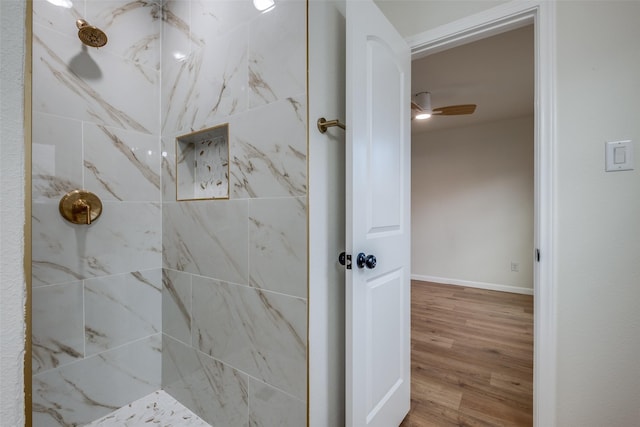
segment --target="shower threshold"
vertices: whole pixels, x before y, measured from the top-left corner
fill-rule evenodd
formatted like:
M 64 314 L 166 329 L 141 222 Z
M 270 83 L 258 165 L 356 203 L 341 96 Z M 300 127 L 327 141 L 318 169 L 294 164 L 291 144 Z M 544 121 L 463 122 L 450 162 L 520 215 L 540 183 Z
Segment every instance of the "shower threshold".
M 173 427 L 212 427 L 164 391 L 159 390 L 133 402 L 85 426 L 86 427 L 127 427 L 150 426 Z

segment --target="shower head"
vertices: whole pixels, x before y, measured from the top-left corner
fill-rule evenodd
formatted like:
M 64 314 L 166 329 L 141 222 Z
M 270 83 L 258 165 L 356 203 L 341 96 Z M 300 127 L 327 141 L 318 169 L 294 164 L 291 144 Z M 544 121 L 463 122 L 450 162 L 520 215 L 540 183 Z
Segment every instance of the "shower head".
M 106 45 L 107 41 L 107 37 L 105 33 L 101 30 L 96 27 L 89 25 L 84 19 L 79 19 L 75 22 L 78 29 L 78 36 L 83 43 L 88 46 L 97 48 Z

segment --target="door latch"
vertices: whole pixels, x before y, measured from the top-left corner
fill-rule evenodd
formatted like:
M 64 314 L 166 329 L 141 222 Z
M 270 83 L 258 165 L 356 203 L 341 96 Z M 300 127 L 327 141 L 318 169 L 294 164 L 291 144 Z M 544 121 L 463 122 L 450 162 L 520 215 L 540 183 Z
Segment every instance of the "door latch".
M 338 258 L 339 263 L 344 266 L 348 269 L 352 269 L 352 256 L 349 254 L 344 253 L 346 252 L 341 252 Z

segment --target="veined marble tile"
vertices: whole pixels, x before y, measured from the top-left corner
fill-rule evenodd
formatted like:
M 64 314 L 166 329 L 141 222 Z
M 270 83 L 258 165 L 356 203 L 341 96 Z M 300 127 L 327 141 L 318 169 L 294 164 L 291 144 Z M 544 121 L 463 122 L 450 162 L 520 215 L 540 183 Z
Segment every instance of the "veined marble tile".
M 83 305 L 83 295 L 82 282 L 74 282 L 68 284 L 43 287 L 34 289 L 32 295 L 32 371 L 37 373 L 84 358 Z
M 177 270 L 244 284 L 248 284 L 248 227 L 247 222 L 248 214 L 247 201 L 198 201 L 194 202 L 163 203 L 163 253 L 164 267 Z
M 278 1 L 273 9 L 260 15 L 252 24 L 250 28 L 249 49 L 249 66 L 250 108 L 301 94 L 305 92 L 306 84 L 306 1 Z
M 253 5 L 251 0 L 192 0 L 192 13 L 191 22 L 195 37 L 200 40 L 203 44 L 212 38 L 224 35 L 247 23 L 261 14 Z
M 204 2 L 192 4 L 192 13 L 199 17 L 189 28 L 189 49 L 184 48 L 185 30 L 180 30 L 184 23 L 178 17 L 179 9 L 174 14 L 170 4 L 166 11 L 167 17 L 173 17 L 174 21 L 166 31 L 176 34 L 182 42 L 175 44 L 173 55 L 163 65 L 163 100 L 162 111 L 164 132 L 180 131 L 185 132 L 198 130 L 211 125 L 221 117 L 246 110 L 247 102 L 247 56 L 248 30 L 245 24 L 224 35 L 217 35 L 216 18 L 202 10 L 204 4 L 217 6 L 217 2 Z
M 103 200 L 142 201 L 152 201 L 157 202 L 161 201 L 160 186 L 160 142 L 158 136 L 123 130 L 89 123 L 85 123 L 83 127 L 84 133 L 84 153 L 85 187 L 95 193 Z
M 164 0 L 162 7 L 162 22 L 161 28 L 162 38 L 162 47 L 161 51 L 162 57 L 162 65 L 172 61 L 178 61 L 182 58 L 186 57 L 190 53 L 192 37 L 191 32 L 191 7 L 194 1 L 188 0 Z
M 307 420 L 306 413 L 307 409 L 304 401 L 297 399 L 252 378 L 250 378 L 249 387 L 249 423 L 250 427 L 301 427 L 306 425 Z
M 162 286 L 161 269 L 156 269 L 120 275 L 96 278 L 85 280 L 85 332 L 86 354 L 91 355 L 161 332 Z
M 249 262 L 250 284 L 256 287 L 305 298 L 307 294 L 307 245 L 306 236 L 307 214 L 305 198 L 278 198 L 274 199 L 249 199 Z
M 166 427 L 174 426 L 177 427 L 212 427 L 163 390 L 159 390 L 133 402 L 85 426 L 86 427 L 139 427 L 145 425 L 160 425 Z
M 169 136 L 163 135 L 161 141 L 161 176 L 162 200 L 166 202 L 171 202 L 176 201 L 176 181 L 177 177 L 176 172 L 176 147 L 175 136 Z
M 33 21 L 34 25 L 40 25 L 64 34 L 72 35 L 77 33 L 76 20 L 84 18 L 85 8 L 85 0 L 72 0 L 70 8 L 55 5 L 46 0 L 33 0 Z
M 163 274 L 162 281 L 163 285 L 162 294 L 162 332 L 186 344 L 191 344 L 191 314 L 192 306 L 191 275 L 173 270 L 163 269 Z
M 246 110 L 247 106 L 247 86 L 248 76 L 247 55 L 248 33 L 247 27 L 242 26 L 223 36 L 214 38 L 205 34 L 202 38 L 207 41 L 199 48 L 193 48 L 194 60 L 200 61 L 197 65 L 196 82 L 196 90 L 192 100 L 189 126 L 195 130 L 201 129 L 211 125 L 220 120 L 220 118 Z M 210 27 L 206 27 L 202 29 L 192 27 L 192 31 L 199 35 L 203 34 L 202 30 Z
M 163 344 L 162 379 L 163 389 L 184 405 L 213 426 L 225 426 L 244 427 L 248 426 L 248 379 L 247 375 L 165 335 Z
M 33 427 L 45 427 L 84 425 L 156 390 L 160 387 L 161 366 L 161 336 L 157 335 L 55 369 L 33 376 Z
M 153 203 L 118 202 L 103 202 L 102 216 L 90 225 L 78 225 L 72 224 L 63 219 L 58 210 L 58 201 L 47 203 L 34 203 L 32 216 L 33 238 L 33 262 L 32 269 L 34 286 L 65 283 L 98 276 L 106 276 L 130 272 L 160 268 L 162 262 L 161 209 L 159 204 Z
M 192 112 L 195 97 L 197 93 L 197 77 L 202 63 L 201 52 L 201 42 L 191 35 L 191 1 L 176 0 L 169 0 L 164 3 L 163 8 L 162 43 L 162 53 L 161 110 L 163 135 L 174 133 L 178 134 L 187 132 L 191 130 L 191 118 L 188 114 Z
M 77 37 L 75 29 L 69 36 L 61 34 L 38 25 L 34 25 L 33 46 L 33 73 L 35 77 L 33 85 L 33 110 L 83 120 L 114 127 L 146 133 L 155 133 L 159 127 L 157 108 L 159 104 L 159 74 L 157 70 L 145 69 L 138 63 L 134 63 L 113 55 L 109 51 L 85 47 Z
M 160 0 L 102 0 L 100 1 L 87 1 L 86 12 L 86 19 L 90 24 L 99 28 L 108 35 L 108 43 L 102 49 L 133 62 L 154 70 L 160 70 L 160 34 L 162 13 Z
M 32 173 L 32 200 L 38 202 L 53 200 L 57 201 L 68 192 L 77 189 L 83 188 L 82 152 L 82 122 L 57 116 L 35 112 L 33 116 Z
M 202 351 L 221 361 L 237 368 L 300 399 L 306 399 L 306 350 L 307 346 L 306 323 L 306 304 L 305 300 L 194 276 L 192 280 L 193 298 L 193 307 L 192 342 Z
M 230 125 L 231 175 L 232 198 L 280 197 L 285 196 L 305 196 L 307 189 L 306 95 L 301 97 L 285 99 L 234 117 L 229 120 Z

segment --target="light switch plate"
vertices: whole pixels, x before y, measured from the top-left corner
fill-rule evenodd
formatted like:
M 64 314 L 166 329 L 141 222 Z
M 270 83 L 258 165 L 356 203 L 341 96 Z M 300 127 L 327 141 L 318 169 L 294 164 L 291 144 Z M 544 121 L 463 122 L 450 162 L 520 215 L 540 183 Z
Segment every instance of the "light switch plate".
M 617 171 L 634 170 L 634 161 L 633 144 L 631 140 L 625 140 L 623 141 L 607 141 L 605 144 L 606 151 L 605 152 L 605 159 L 606 163 L 605 168 L 606 172 Z

